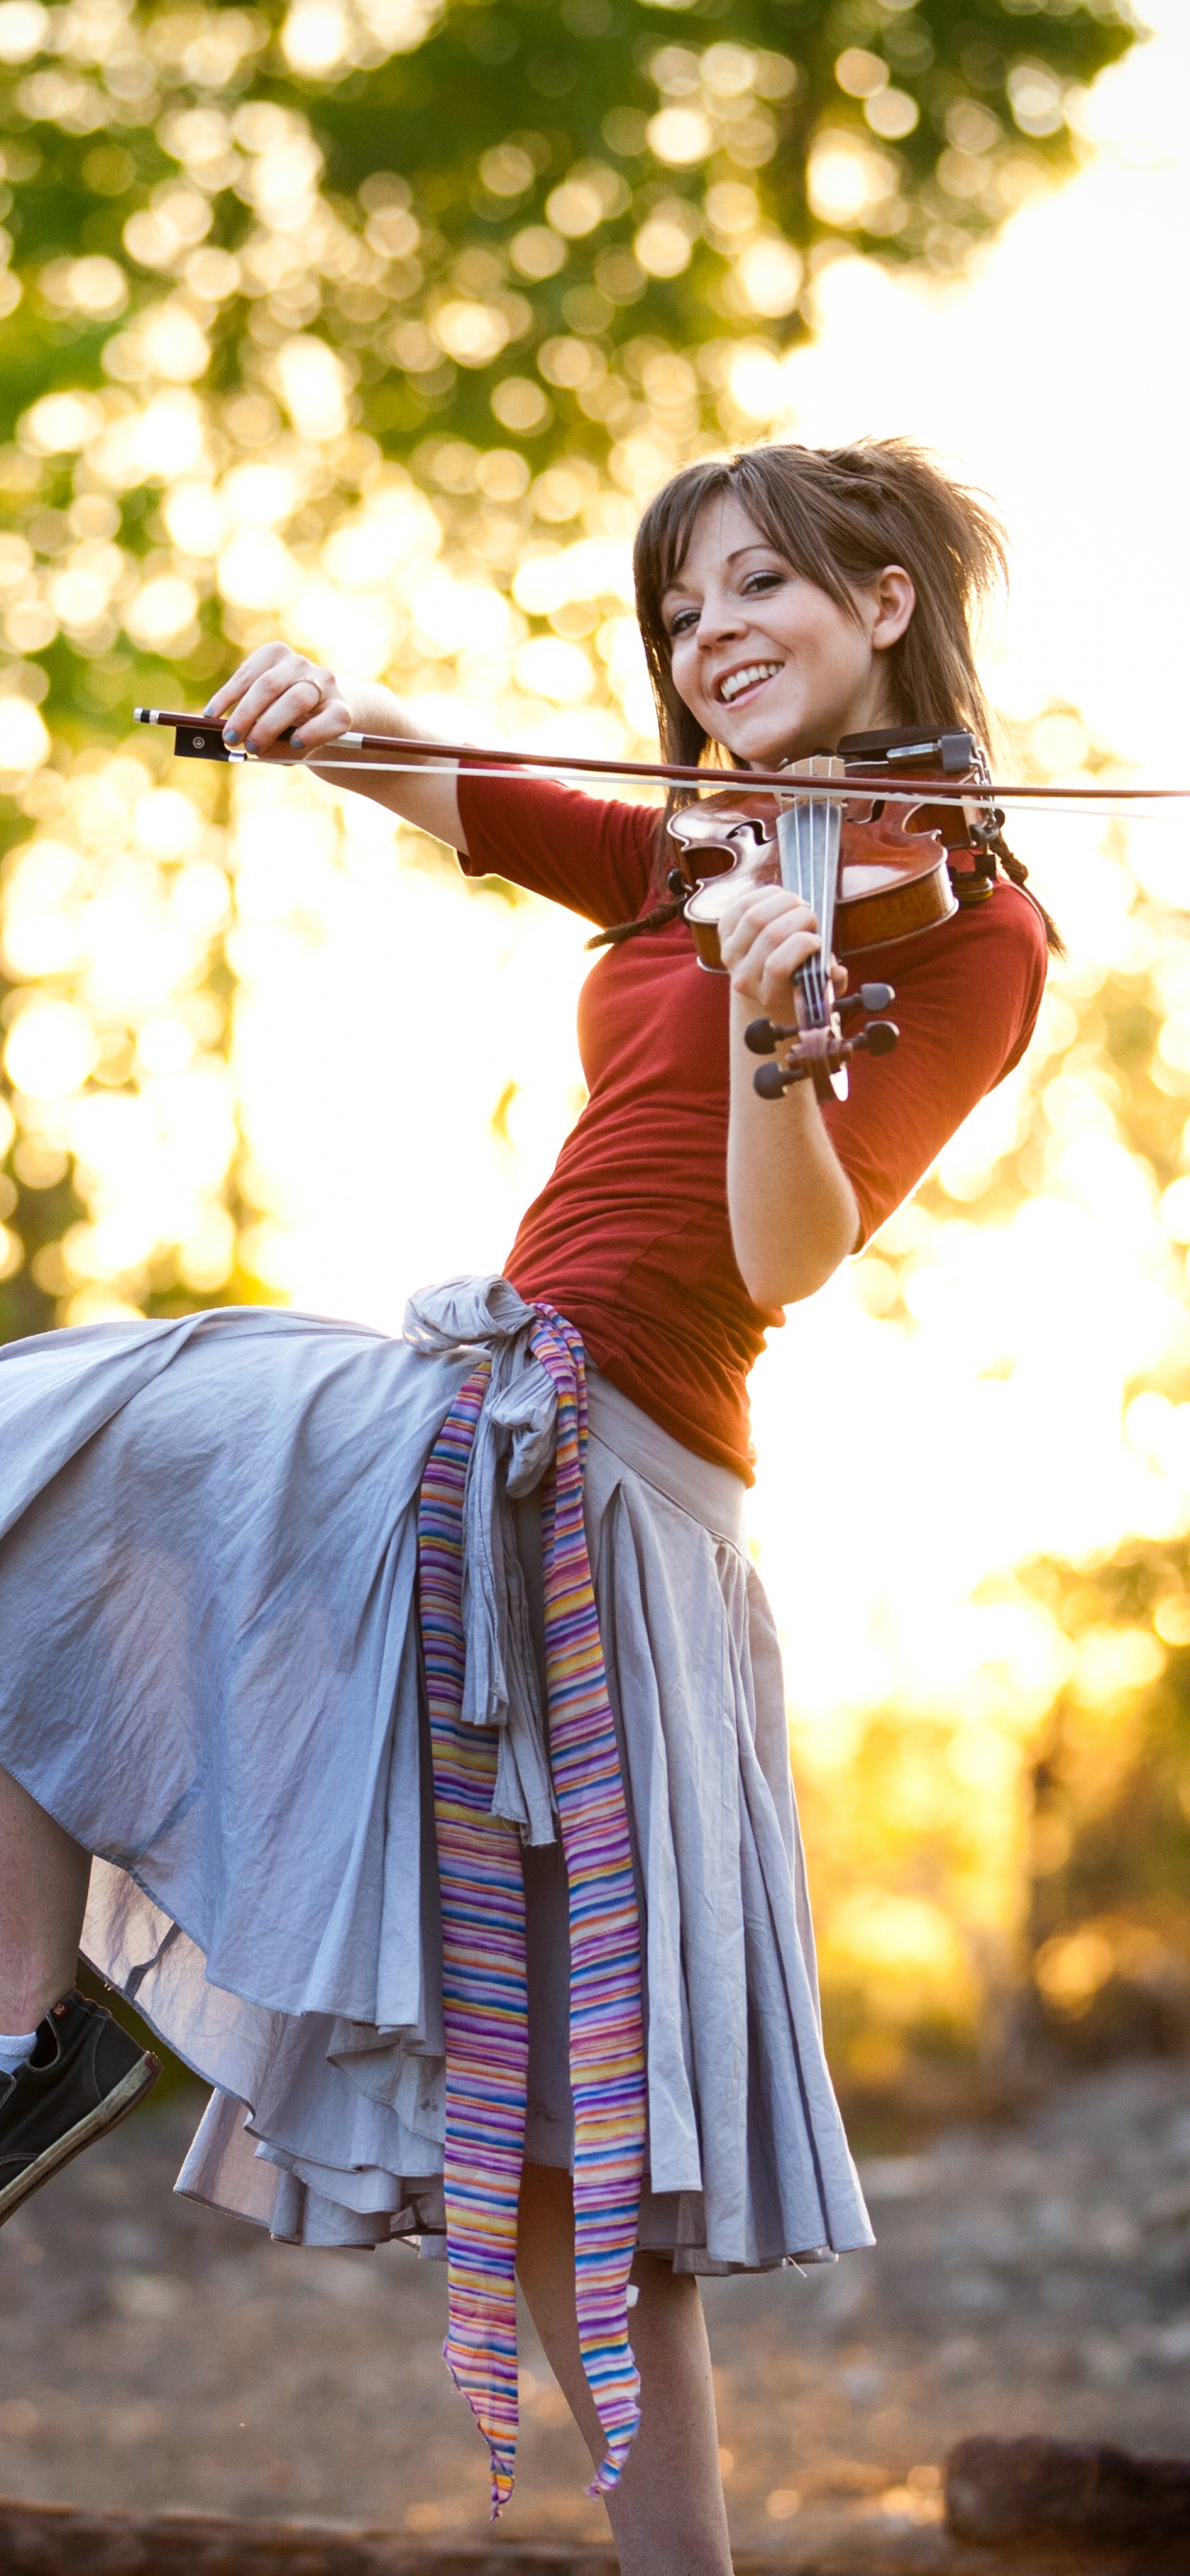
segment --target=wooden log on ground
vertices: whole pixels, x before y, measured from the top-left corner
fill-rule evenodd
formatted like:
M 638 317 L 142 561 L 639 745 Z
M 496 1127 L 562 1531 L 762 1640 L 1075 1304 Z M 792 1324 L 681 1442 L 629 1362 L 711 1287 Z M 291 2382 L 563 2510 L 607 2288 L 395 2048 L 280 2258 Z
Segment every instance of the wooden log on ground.
M 617 2576 L 611 2550 L 570 2542 L 439 2540 L 311 2523 L 260 2521 L 186 2512 L 137 2514 L 0 2500 L 0 2576 Z M 894 2532 L 861 2514 L 807 2515 L 806 2526 L 761 2555 L 736 2553 L 736 2576 L 1073 2576 L 1070 2552 L 1050 2546 L 993 2548 L 967 2545 L 938 2526 Z M 1177 2540 L 1172 2556 L 1148 2544 L 1100 2554 L 1084 2550 L 1076 2562 L 1078 2576 L 1188 2576 L 1185 2544 Z
M 967 2544 L 1002 2549 L 1041 2544 L 1088 2552 L 1125 2549 L 1153 2555 L 1138 2558 L 1137 2565 L 1190 2567 L 1190 2461 L 1139 2457 L 1109 2445 L 1064 2443 L 1037 2437 L 1006 2439 L 974 2435 L 956 2445 L 945 2463 L 945 2493 L 948 2528 L 955 2538 Z
M 611 2550 L 584 2544 L 426 2540 L 389 2533 L 188 2513 L 136 2514 L 0 2501 L 0 2576 L 617 2576 Z M 808 2516 L 812 2526 L 770 2553 L 736 2555 L 736 2576 L 981 2576 L 1000 2567 L 1000 2559 L 959 2547 L 938 2527 L 895 2534 L 851 2516 Z M 1022 2569 L 1015 2561 L 1011 2576 L 1056 2576 L 1046 2561 Z
M 33 2505 L 0 2500 L 0 2576 L 616 2576 L 611 2552 L 565 2544 L 531 2546 L 435 2543 L 378 2531 L 347 2531 L 326 2525 L 255 2521 L 207 2514 L 87 2512 L 65 2505 Z

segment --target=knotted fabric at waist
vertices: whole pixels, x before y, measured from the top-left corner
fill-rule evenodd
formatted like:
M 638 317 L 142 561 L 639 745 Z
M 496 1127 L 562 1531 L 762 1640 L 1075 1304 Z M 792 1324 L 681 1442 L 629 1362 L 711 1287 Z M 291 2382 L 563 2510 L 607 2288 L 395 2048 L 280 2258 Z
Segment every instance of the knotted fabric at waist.
M 626 1800 L 583 1528 L 583 1464 L 588 1433 L 585 1361 L 580 1335 L 547 1304 L 527 1305 L 505 1280 L 453 1280 L 410 1301 L 405 1338 L 428 1353 L 474 1348 L 476 1364 L 456 1397 L 425 1468 L 419 1507 L 420 1618 L 433 1756 L 435 1820 L 442 1908 L 446 2083 L 444 2174 L 449 2278 L 448 2362 L 490 2444 L 494 2517 L 511 2491 L 517 2424 L 515 2253 L 529 2055 L 521 1840 L 551 1840 L 556 1813 L 566 1862 L 571 1960 L 569 2063 L 575 2112 L 574 2187 L 576 2298 L 580 2353 L 609 2448 L 591 2492 L 606 2493 L 617 2481 L 639 2421 L 639 2385 L 627 2334 L 627 2287 L 636 2238 L 646 2128 L 640 1941 Z M 547 1705 L 543 1718 L 511 1503 L 541 1486 Z

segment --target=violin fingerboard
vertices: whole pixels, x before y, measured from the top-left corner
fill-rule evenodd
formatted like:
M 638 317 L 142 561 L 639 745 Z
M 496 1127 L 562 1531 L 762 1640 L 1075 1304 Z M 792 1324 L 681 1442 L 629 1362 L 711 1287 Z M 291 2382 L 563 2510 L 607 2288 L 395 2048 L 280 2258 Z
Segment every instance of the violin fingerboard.
M 814 1018 L 821 1025 L 830 1015 L 829 963 L 832 950 L 841 840 L 842 806 L 838 800 L 800 797 L 778 812 L 777 835 L 783 885 L 808 904 L 818 919 L 821 941 L 820 953 L 801 970 L 801 981 Z M 818 755 L 789 765 L 792 776 L 844 776 L 844 764 L 830 755 Z

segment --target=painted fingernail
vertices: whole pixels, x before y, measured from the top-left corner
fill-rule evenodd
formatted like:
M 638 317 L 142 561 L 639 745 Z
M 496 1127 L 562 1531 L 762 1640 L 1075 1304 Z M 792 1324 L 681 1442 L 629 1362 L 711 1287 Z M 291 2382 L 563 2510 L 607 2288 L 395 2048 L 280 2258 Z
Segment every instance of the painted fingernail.
M 225 744 L 235 746 L 239 744 L 240 738 L 236 729 L 231 726 L 225 726 L 223 734 Z
M 300 735 L 295 733 L 290 736 L 291 748 L 295 751 L 302 752 L 305 747 L 302 739 Z

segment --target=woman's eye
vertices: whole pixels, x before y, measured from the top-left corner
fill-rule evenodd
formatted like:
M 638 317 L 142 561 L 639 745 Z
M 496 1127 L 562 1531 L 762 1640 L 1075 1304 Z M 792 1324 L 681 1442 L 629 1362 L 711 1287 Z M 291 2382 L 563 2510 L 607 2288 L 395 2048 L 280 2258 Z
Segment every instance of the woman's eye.
M 770 570 L 757 572 L 749 576 L 744 586 L 746 595 L 758 595 L 769 592 L 782 584 L 785 576 L 779 572 Z
M 677 613 L 671 620 L 669 630 L 671 639 L 675 639 L 689 631 L 697 623 L 697 613 L 691 609 Z

